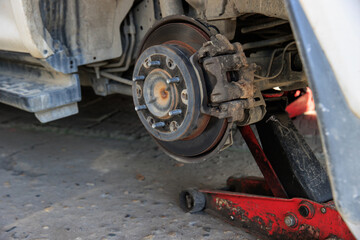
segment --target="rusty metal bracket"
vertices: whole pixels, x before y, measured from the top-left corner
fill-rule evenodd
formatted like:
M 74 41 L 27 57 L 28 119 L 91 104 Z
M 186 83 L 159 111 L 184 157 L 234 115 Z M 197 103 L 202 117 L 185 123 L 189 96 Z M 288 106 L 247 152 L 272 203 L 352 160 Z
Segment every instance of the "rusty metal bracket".
M 201 67 L 203 75 L 209 81 L 206 85 L 209 98 L 209 102 L 204 103 L 202 110 L 206 114 L 217 117 L 221 119 L 227 118 L 232 122 L 236 122 L 240 125 L 247 125 L 261 120 L 266 112 L 265 107 L 265 103 L 261 94 L 254 86 L 254 78 L 255 64 L 248 64 L 247 60 L 240 43 L 230 43 L 226 37 L 220 34 L 216 34 L 211 37 L 210 41 L 204 43 L 202 48 L 196 53 L 194 58 Z
M 210 101 L 213 103 L 220 103 L 236 99 L 246 99 L 254 96 L 254 70 L 255 72 L 254 64 L 248 65 L 246 58 L 240 43 L 231 44 L 227 38 L 220 34 L 211 37 L 211 41 L 205 43 L 202 48 L 198 51 L 199 59 L 202 60 L 202 65 L 207 75 L 212 75 L 208 77 L 216 79 L 216 83 L 210 95 Z

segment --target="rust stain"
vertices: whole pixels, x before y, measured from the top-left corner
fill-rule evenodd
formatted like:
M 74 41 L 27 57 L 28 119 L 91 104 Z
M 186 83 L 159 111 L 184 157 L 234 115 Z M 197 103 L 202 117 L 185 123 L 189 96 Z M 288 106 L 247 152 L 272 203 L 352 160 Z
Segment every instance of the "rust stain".
M 166 88 L 161 88 L 160 90 L 160 94 L 161 98 L 166 99 L 168 96 L 168 90 L 167 92 Z

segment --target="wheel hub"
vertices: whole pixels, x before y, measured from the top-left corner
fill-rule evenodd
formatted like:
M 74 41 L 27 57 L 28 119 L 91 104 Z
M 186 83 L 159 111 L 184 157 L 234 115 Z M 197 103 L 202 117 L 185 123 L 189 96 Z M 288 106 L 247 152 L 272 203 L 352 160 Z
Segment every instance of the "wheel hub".
M 201 108 L 207 94 L 203 80 L 199 77 L 199 73 L 189 59 L 205 42 L 209 41 L 209 33 L 204 26 L 195 20 L 185 17 L 170 17 L 159 22 L 144 38 L 138 59 L 134 68 L 133 100 L 139 117 L 146 129 L 155 139 L 162 150 L 175 159 L 184 162 L 197 162 L 205 160 L 220 150 L 224 144 L 230 131 L 232 125 L 227 123 L 226 119 L 218 119 L 202 113 Z
M 151 114 L 160 119 L 168 119 L 171 117 L 170 114 L 175 109 L 176 104 L 177 106 L 179 96 L 176 85 L 172 84 L 168 84 L 166 81 L 172 77 L 167 71 L 160 69 L 153 69 L 146 78 L 144 82 L 144 92 L 143 96 L 146 104 Z
M 189 60 L 191 53 L 188 49 L 176 44 L 164 44 L 153 46 L 144 51 L 139 58 L 135 66 L 134 75 L 136 94 L 137 98 L 134 99 L 140 119 L 151 134 L 158 139 L 164 141 L 173 141 L 192 138 L 200 134 L 206 125 L 209 117 L 200 113 L 201 99 L 201 90 L 199 86 L 199 82 L 193 66 Z

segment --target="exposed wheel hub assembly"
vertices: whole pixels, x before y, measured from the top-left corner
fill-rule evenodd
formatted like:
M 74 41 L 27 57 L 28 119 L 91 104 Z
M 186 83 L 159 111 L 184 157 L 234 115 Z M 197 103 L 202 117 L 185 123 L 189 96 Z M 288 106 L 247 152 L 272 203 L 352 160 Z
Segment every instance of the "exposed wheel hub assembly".
M 192 19 L 184 17 L 164 19 L 145 36 L 142 47 L 134 68 L 133 79 L 133 97 L 135 108 L 141 121 L 146 129 L 166 153 L 177 160 L 185 162 L 194 162 L 206 160 L 211 156 L 232 143 L 231 132 L 231 126 L 234 121 L 241 121 L 247 124 L 254 112 L 257 120 L 265 114 L 264 103 L 255 105 L 252 72 L 247 64 L 241 48 L 236 47 L 220 35 L 214 38 L 207 27 Z M 229 71 L 238 78 L 234 80 L 227 77 Z M 254 107 L 259 107 L 260 111 L 254 111 Z M 238 59 L 243 61 L 239 64 Z
M 209 120 L 209 116 L 200 113 L 201 100 L 199 83 L 193 67 L 189 59 L 192 53 L 187 49 L 175 44 L 164 44 L 150 47 L 143 52 L 139 58 L 135 67 L 134 76 L 136 95 L 134 101 L 137 108 L 140 119 L 146 128 L 153 136 L 162 141 L 174 141 L 184 139 L 190 139 L 199 135 Z

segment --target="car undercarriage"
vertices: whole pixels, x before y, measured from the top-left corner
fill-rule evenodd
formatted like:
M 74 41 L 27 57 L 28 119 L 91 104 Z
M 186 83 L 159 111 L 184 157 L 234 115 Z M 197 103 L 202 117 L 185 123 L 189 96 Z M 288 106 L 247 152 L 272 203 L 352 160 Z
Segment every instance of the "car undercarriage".
M 0 15 L 8 23 L 0 31 L 0 102 L 31 112 L 43 123 L 52 121 L 78 113 L 77 103 L 81 100 L 81 86 L 91 86 L 97 95 L 122 94 L 132 96 L 135 109 L 144 128 L 164 152 L 176 160 L 187 163 L 203 162 L 233 144 L 233 131 L 240 130 L 244 137 L 251 135 L 251 124 L 257 129 L 261 145 L 258 150 L 266 155 L 271 169 L 262 172 L 275 197 L 302 198 L 323 204 L 334 199 L 338 210 L 354 235 L 359 237 L 360 219 L 357 180 L 356 174 L 360 166 L 357 162 L 360 119 L 357 114 L 359 109 L 355 104 L 342 94 L 343 84 L 327 52 L 323 40 L 318 36 L 309 13 L 305 11 L 310 3 L 294 0 L 185 0 L 103 0 L 52 1 L 48 0 L 15 1 L 3 0 Z M 286 107 L 296 100 L 295 92 L 306 93 L 308 86 L 313 90 L 323 143 L 327 153 L 327 169 L 323 168 L 303 138 L 292 124 L 292 120 L 286 111 Z M 269 170 L 279 181 L 277 186 L 271 184 L 271 178 L 266 177 Z M 344 144 L 351 138 L 353 143 Z

